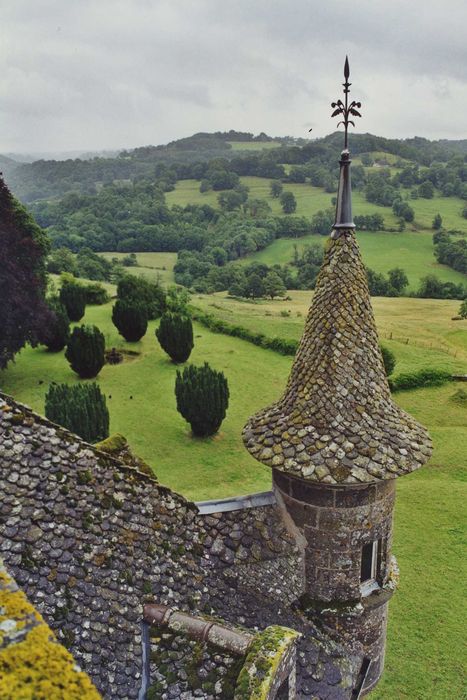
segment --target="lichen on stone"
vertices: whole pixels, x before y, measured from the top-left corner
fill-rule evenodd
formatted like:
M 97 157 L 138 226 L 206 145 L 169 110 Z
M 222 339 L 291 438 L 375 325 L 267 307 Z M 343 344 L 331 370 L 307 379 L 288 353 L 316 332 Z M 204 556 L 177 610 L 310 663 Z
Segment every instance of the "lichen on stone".
M 293 630 L 279 626 L 271 626 L 258 633 L 250 646 L 243 666 L 238 677 L 234 700 L 266 700 L 276 679 L 276 674 L 285 655 L 301 635 Z
M 0 699 L 5 700 L 74 700 L 97 700 L 101 697 L 86 674 L 79 669 L 70 653 L 56 641 L 55 636 L 36 609 L 30 604 L 23 592 L 19 590 L 13 579 L 9 577 L 0 559 Z

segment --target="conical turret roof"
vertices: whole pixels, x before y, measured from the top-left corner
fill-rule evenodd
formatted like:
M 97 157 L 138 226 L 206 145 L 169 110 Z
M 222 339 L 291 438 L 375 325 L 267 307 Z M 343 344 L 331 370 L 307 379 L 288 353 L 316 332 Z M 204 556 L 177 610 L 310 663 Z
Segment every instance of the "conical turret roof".
M 302 337 L 284 395 L 278 402 L 258 413 L 249 420 L 243 431 L 245 446 L 256 459 L 283 472 L 312 481 L 333 484 L 347 484 L 392 478 L 413 471 L 426 462 L 431 453 L 431 440 L 426 430 L 393 402 L 384 369 L 370 298 L 365 270 L 354 232 L 351 228 L 334 234 L 329 241 Z

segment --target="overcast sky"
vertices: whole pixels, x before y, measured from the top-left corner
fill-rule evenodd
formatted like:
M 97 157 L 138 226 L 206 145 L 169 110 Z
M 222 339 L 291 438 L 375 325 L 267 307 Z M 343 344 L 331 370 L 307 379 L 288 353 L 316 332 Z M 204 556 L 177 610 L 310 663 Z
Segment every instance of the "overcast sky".
M 162 143 L 197 132 L 234 129 L 306 137 L 309 127 L 316 138 L 334 130 L 329 103 L 340 96 L 344 58 L 349 53 L 353 97 L 364 104 L 357 130 L 392 137 L 467 138 L 467 1 L 459 0 L 197 0 L 0 0 L 0 152 L 21 152 L 119 148 Z

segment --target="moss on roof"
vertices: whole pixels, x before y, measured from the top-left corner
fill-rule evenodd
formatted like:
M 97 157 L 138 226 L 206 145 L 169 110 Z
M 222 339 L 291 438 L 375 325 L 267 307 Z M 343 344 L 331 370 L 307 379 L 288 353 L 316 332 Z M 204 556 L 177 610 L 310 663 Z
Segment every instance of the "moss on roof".
M 127 440 L 121 433 L 115 433 L 104 440 L 95 444 L 94 447 L 100 451 L 104 452 L 121 461 L 125 464 L 133 467 L 157 480 L 152 468 L 141 458 L 135 455 L 131 450 Z
M 249 648 L 248 653 L 237 680 L 234 700 L 267 700 L 273 685 L 277 680 L 276 675 L 288 652 L 300 636 L 297 632 L 288 628 L 274 625 L 257 634 Z

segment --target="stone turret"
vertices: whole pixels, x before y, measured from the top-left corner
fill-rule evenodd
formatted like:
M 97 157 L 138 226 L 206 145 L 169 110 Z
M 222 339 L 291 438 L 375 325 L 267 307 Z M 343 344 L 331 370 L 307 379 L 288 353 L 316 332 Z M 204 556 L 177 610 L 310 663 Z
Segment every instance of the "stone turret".
M 246 447 L 254 457 L 273 469 L 273 482 L 278 500 L 292 520 L 305 560 L 305 595 L 302 602 L 309 612 L 316 611 L 329 629 L 347 639 L 349 644 L 356 639 L 363 647 L 367 665 L 363 693 L 368 692 L 379 679 L 383 668 L 386 631 L 387 604 L 393 589 L 394 560 L 391 556 L 392 527 L 396 477 L 412 472 L 426 462 L 431 453 L 431 441 L 425 429 L 393 402 L 382 360 L 366 276 L 352 222 L 350 179 L 350 158 L 346 136 L 345 148 L 340 159 L 340 178 L 335 224 L 328 243 L 303 334 L 284 394 L 278 402 L 260 411 L 248 421 L 243 434 Z M 348 104 L 348 65 L 346 61 L 345 105 L 339 101 L 337 113 L 343 114 L 346 131 L 349 121 L 348 117 L 359 103 Z

